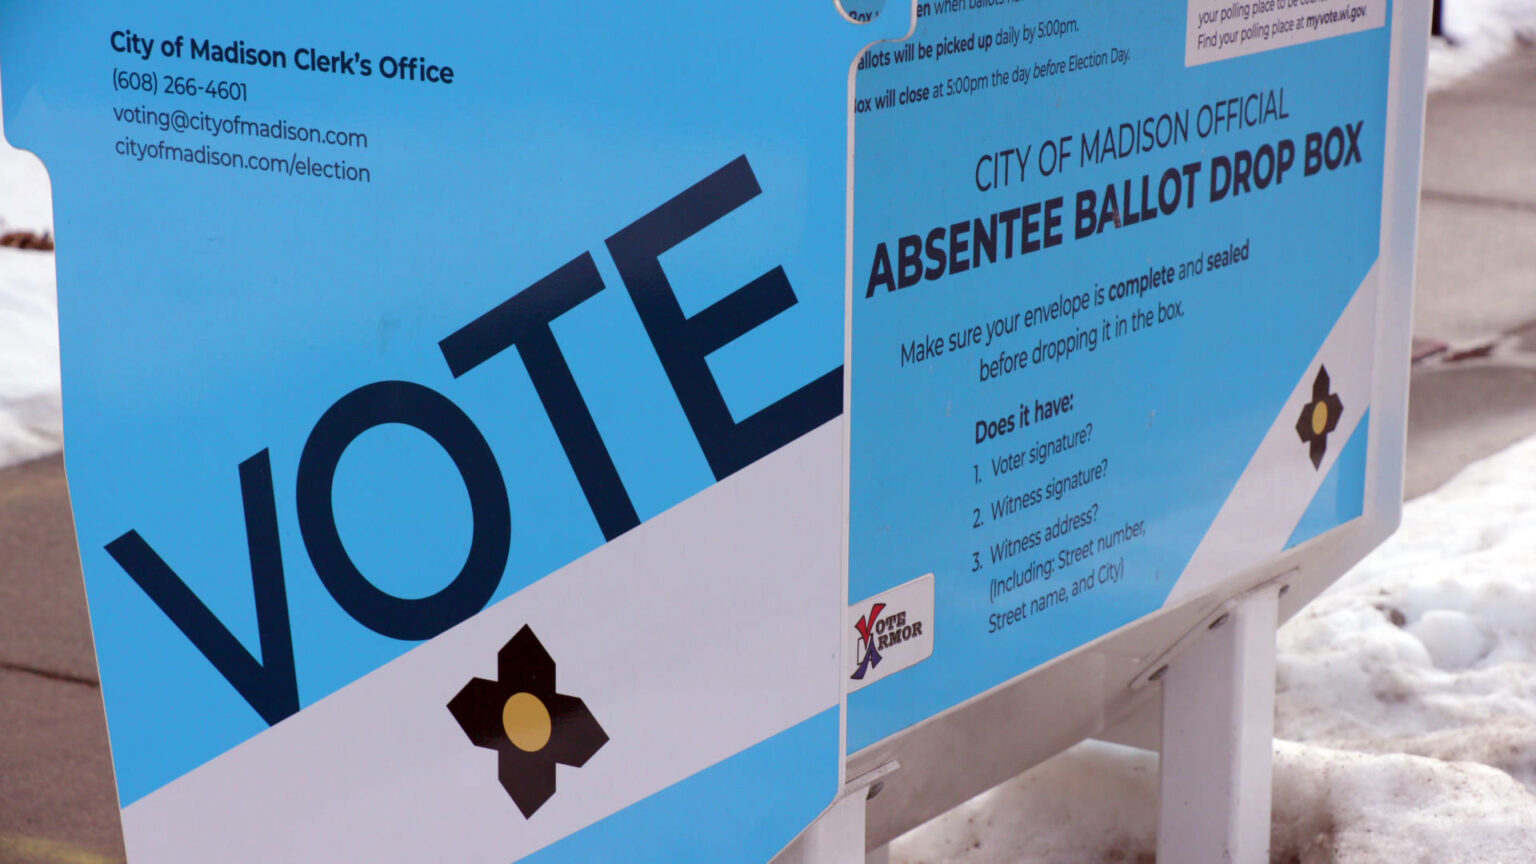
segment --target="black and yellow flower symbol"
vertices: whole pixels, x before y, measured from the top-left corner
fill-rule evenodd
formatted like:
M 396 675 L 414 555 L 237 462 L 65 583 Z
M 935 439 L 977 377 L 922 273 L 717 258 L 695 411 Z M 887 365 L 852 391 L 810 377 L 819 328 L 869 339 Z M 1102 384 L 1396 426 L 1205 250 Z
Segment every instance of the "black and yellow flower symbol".
M 525 626 L 498 652 L 498 681 L 473 678 L 446 706 L 475 746 L 498 751 L 499 780 L 526 819 L 532 816 L 556 791 L 556 763 L 580 768 L 608 741 L 608 736 L 581 699 L 556 692 L 556 664 L 529 627 Z
M 1301 441 L 1310 445 L 1310 457 L 1315 469 L 1319 469 L 1327 448 L 1327 436 L 1337 428 L 1343 407 L 1338 395 L 1330 392 L 1331 383 L 1325 366 L 1320 366 L 1313 384 L 1311 401 L 1304 405 L 1296 425 Z

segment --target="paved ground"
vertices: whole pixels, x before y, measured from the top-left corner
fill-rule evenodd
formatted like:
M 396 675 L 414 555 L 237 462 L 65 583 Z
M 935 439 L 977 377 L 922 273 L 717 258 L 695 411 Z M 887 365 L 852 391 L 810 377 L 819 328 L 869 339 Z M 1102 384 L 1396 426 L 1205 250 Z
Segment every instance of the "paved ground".
M 1437 487 L 1465 464 L 1536 432 L 1536 143 L 1536 49 L 1529 49 L 1456 87 L 1431 96 L 1425 141 L 1414 336 L 1447 344 L 1447 350 L 1416 364 L 1411 387 L 1407 491 L 1410 498 Z
M 0 862 L 23 864 L 105 864 L 122 858 L 115 791 L 91 636 L 61 461 L 55 456 L 0 473 Z
M 1446 347 L 1415 364 L 1411 391 L 1408 492 L 1415 496 L 1436 487 L 1463 465 L 1536 432 L 1536 155 L 1536 51 L 1527 51 L 1453 90 L 1432 96 L 1427 130 L 1415 332 L 1426 351 L 1439 343 Z M 105 864 L 122 858 L 114 789 L 90 635 L 60 459 L 54 457 L 0 473 L 0 864 Z

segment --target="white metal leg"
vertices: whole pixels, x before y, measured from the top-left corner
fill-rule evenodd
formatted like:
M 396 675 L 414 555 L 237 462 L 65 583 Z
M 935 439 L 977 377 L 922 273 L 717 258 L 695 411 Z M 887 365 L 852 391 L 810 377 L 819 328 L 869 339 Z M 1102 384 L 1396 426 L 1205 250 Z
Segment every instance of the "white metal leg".
M 1240 598 L 1225 618 L 1218 620 L 1207 633 L 1173 661 L 1162 678 L 1163 706 L 1159 825 L 1157 860 L 1166 864 L 1205 862 L 1212 864 L 1267 864 L 1269 857 L 1275 670 L 1275 638 L 1278 594 L 1271 585 Z
M 890 859 L 889 846 L 885 845 L 871 851 L 865 856 L 865 864 L 889 864 Z
M 856 864 L 865 858 L 865 823 L 866 791 L 861 788 L 840 799 L 810 827 L 803 836 L 802 864 Z

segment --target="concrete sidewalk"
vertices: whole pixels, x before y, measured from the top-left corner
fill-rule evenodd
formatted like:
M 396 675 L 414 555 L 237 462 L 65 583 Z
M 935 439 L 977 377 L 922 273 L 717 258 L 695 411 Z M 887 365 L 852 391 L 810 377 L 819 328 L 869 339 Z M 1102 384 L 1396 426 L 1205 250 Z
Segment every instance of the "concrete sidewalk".
M 1536 131 L 1536 51 L 1526 51 L 1429 100 L 1415 332 L 1425 346 L 1445 346 L 1414 365 L 1411 396 L 1407 484 L 1410 497 L 1433 489 L 1466 464 L 1536 432 Z M 0 473 L 0 799 L 0 861 L 21 864 L 104 864 L 122 859 L 118 815 L 88 620 L 60 458 L 53 457 Z
M 1410 396 L 1407 495 L 1413 498 L 1440 485 L 1464 465 L 1536 433 L 1536 48 L 1528 48 L 1453 88 L 1431 95 L 1428 106 L 1418 250 L 1414 332 L 1417 341 L 1445 344 L 1446 348 L 1415 365 Z
M 95 659 L 61 459 L 57 455 L 0 473 L 0 862 L 22 864 L 104 864 L 122 859 L 120 824 Z

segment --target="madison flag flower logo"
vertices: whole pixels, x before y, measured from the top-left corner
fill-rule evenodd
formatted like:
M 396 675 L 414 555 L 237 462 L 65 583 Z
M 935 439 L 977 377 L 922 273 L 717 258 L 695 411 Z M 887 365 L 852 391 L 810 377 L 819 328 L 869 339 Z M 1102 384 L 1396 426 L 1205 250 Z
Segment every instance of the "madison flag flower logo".
M 608 741 L 608 736 L 581 699 L 556 692 L 556 664 L 529 627 L 525 626 L 498 652 L 498 681 L 472 678 L 446 706 L 475 746 L 497 751 L 500 782 L 526 819 L 532 816 L 556 791 L 556 763 L 580 768 Z
M 1327 448 L 1327 436 L 1337 428 L 1343 407 L 1338 395 L 1330 392 L 1330 380 L 1325 366 L 1320 366 L 1313 384 L 1311 401 L 1303 406 L 1296 428 L 1301 441 L 1310 445 L 1310 457 L 1315 469 L 1319 469 Z
M 869 670 L 878 665 L 882 658 L 876 647 L 874 629 L 876 621 L 886 605 L 882 603 L 875 603 L 868 614 L 860 618 L 854 626 L 859 634 L 860 650 L 857 670 L 849 677 L 855 680 L 862 680 Z

